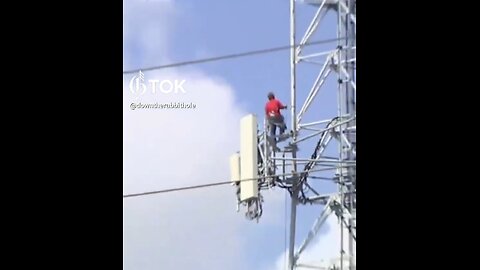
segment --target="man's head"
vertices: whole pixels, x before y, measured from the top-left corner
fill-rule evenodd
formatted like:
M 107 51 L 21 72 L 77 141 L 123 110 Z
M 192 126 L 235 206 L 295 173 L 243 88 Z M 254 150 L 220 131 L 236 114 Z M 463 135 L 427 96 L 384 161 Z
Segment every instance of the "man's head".
M 275 96 L 273 92 L 269 92 L 268 95 L 268 99 L 271 100 L 275 98 Z

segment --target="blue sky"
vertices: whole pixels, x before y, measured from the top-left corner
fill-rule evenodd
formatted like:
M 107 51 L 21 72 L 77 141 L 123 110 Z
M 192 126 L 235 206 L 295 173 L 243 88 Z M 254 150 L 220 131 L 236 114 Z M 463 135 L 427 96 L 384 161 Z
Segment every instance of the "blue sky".
M 165 64 L 288 45 L 289 41 L 289 1 L 271 0 L 254 1 L 186 0 L 171 0 L 174 4 L 174 11 L 164 10 L 161 14 L 172 14 L 173 19 L 163 20 L 162 15 L 155 20 L 159 29 L 168 27 L 173 29 L 162 41 L 162 45 L 157 48 L 163 51 L 156 55 L 154 46 L 146 53 L 144 47 L 131 40 L 124 42 L 124 53 L 131 60 L 123 66 L 125 70 Z M 194 70 L 228 83 L 234 91 L 234 101 L 232 106 L 237 106 L 247 113 L 254 113 L 262 117 L 267 92 L 274 91 L 279 99 L 290 106 L 290 50 L 283 51 L 177 68 L 177 74 Z M 273 202 L 266 201 L 264 208 L 267 216 L 269 211 L 282 211 L 274 222 L 265 224 L 246 221 L 241 221 L 245 234 L 242 241 L 247 246 L 245 256 L 249 269 L 262 270 L 275 263 L 284 250 L 283 191 L 278 189 L 270 192 L 281 193 L 282 200 Z M 337 103 L 335 77 L 331 75 L 304 119 L 307 122 L 332 118 L 336 115 Z M 300 109 L 320 67 L 303 63 L 298 72 L 297 90 L 298 109 Z M 298 210 L 297 241 L 302 241 L 321 210 L 321 206 L 300 206 Z M 311 40 L 318 40 L 336 38 L 336 17 L 329 14 L 321 23 L 320 30 Z M 306 29 L 316 9 L 307 5 L 297 5 L 297 29 Z M 314 148 L 315 140 L 300 145 L 300 156 L 309 158 Z M 314 46 L 308 51 L 323 51 L 335 49 L 336 43 Z M 316 186 L 321 193 L 327 193 L 335 190 L 335 186 L 323 183 Z M 334 156 L 336 152 L 335 143 L 327 150 L 326 155 Z M 155 57 L 162 54 L 164 50 L 168 52 L 168 57 Z M 287 111 L 286 120 L 290 128 L 290 118 Z M 298 30 L 297 41 L 304 31 Z M 226 166 L 221 170 L 229 170 Z M 269 207 L 275 203 L 277 207 Z

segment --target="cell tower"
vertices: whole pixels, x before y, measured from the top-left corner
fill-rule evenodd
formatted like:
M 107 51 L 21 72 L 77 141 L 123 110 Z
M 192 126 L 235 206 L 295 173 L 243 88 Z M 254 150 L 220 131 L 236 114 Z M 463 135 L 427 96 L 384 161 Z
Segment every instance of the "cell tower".
M 306 0 L 300 1 L 290 0 L 290 37 L 291 49 L 290 124 L 291 132 L 284 136 L 270 137 L 267 121 L 263 120 L 263 131 L 259 130 L 257 115 L 248 115 L 241 120 L 241 133 L 240 152 L 232 156 L 231 161 L 232 180 L 237 187 L 237 204 L 246 206 L 246 217 L 258 221 L 262 214 L 262 191 L 275 187 L 286 188 L 291 196 L 290 223 L 290 234 L 288 256 L 288 270 L 307 268 L 314 269 L 356 269 L 355 245 L 356 239 L 356 77 L 355 67 L 356 59 L 356 0 Z M 303 252 L 316 236 L 322 225 L 330 214 L 335 214 L 338 218 L 342 233 L 339 254 L 339 262 L 325 267 L 303 264 L 299 262 Z M 308 47 L 313 48 L 312 36 L 320 29 L 321 21 L 328 12 L 335 12 L 337 16 L 337 46 L 328 51 L 305 53 Z M 297 208 L 302 205 L 314 205 L 309 207 L 323 206 L 323 210 L 306 237 L 295 251 L 296 238 Z M 317 94 L 321 91 L 337 91 L 337 116 L 326 120 L 318 111 L 309 111 L 314 103 L 319 101 Z M 309 5 L 317 10 L 305 32 L 301 32 L 301 40 L 297 42 L 296 5 Z M 319 65 L 318 74 L 310 90 L 297 88 L 297 81 L 304 78 L 297 68 L 305 63 Z M 321 190 L 316 190 L 315 172 L 330 173 L 330 179 L 338 185 L 338 192 L 322 195 Z M 325 149 L 331 144 L 338 144 L 338 150 L 335 157 L 325 156 Z M 336 75 L 337 87 L 325 87 L 325 81 L 331 75 Z M 306 150 L 308 142 L 316 139 L 316 145 L 312 151 Z M 297 94 L 309 92 L 301 104 L 297 99 Z M 300 157 L 299 149 L 304 153 L 309 153 L 308 157 Z M 308 115 L 316 121 L 305 122 Z M 344 235 L 344 228 L 348 232 Z

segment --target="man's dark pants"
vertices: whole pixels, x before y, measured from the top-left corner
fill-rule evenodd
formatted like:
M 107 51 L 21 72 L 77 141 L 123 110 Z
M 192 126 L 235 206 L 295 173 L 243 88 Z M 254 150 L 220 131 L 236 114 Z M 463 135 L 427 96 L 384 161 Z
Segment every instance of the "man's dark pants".
M 268 117 L 268 121 L 270 129 L 270 136 L 275 137 L 276 135 L 276 129 L 278 125 L 280 130 L 280 135 L 284 133 L 286 129 L 286 125 L 284 121 L 284 117 L 281 115 L 277 115 L 279 116 Z

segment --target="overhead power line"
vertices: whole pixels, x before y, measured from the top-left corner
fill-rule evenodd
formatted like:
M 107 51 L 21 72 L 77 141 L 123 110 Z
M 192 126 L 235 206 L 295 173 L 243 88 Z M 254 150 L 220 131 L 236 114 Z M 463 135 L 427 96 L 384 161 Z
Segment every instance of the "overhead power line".
M 189 186 L 182 187 L 169 189 L 160 190 L 140 193 L 135 193 L 131 194 L 123 195 L 123 198 L 143 196 L 156 194 L 173 192 L 180 191 L 210 187 L 224 185 L 231 184 L 235 182 L 241 182 L 257 180 L 263 179 L 266 177 L 264 176 L 261 177 L 244 179 L 237 181 L 225 181 L 206 184 Z M 309 170 L 309 172 L 317 172 L 330 170 L 334 170 L 338 168 L 342 168 L 351 167 L 348 165 L 344 166 L 338 167 L 332 167 L 320 169 Z M 268 176 L 274 178 L 284 176 L 293 175 L 293 173 L 287 173 L 283 174 L 272 175 Z M 306 172 L 298 172 L 301 174 Z
M 151 195 L 155 194 L 172 192 L 177 191 L 181 191 L 185 190 L 202 188 L 216 186 L 228 184 L 232 184 L 232 181 L 228 181 L 224 182 L 212 183 L 208 184 L 191 186 L 176 188 L 162 190 L 133 194 L 123 195 L 123 198 L 134 197 L 140 196 Z M 251 181 L 253 180 L 248 180 Z
M 123 198 L 142 196 L 149 195 L 179 191 L 187 190 L 192 189 L 196 189 L 215 186 L 230 184 L 234 183 L 234 181 L 222 181 L 224 182 L 219 182 L 206 184 L 190 186 L 175 188 L 162 190 L 133 194 L 123 195 Z M 266 177 L 256 177 L 258 178 L 241 179 L 243 180 L 235 181 L 236 182 L 241 182 L 259 180 L 264 178 Z M 272 176 L 268 176 L 271 177 L 284 176 L 282 175 L 276 175 Z
M 210 62 L 241 57 L 249 56 L 253 55 L 269 53 L 283 50 L 290 49 L 295 46 L 297 48 L 299 44 L 293 46 L 291 45 L 271 48 L 253 51 L 246 52 L 227 55 L 209 58 L 188 61 L 169 64 L 163 65 L 144 68 L 135 69 L 126 71 L 123 71 L 123 74 L 127 74 L 147 71 L 162 69 L 181 66 Z M 308 46 L 321 44 L 333 42 L 341 40 L 346 38 L 331 38 L 333 39 L 328 39 L 310 42 L 303 45 L 304 46 Z

